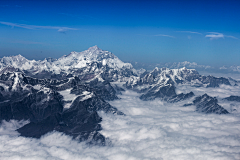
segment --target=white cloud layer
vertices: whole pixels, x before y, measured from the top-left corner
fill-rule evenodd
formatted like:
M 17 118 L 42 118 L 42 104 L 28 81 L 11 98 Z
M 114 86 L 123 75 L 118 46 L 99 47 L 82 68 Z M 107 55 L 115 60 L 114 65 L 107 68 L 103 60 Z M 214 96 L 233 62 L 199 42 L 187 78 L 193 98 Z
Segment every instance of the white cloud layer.
M 202 35 L 202 33 L 190 31 L 175 31 L 178 32 L 186 33 L 197 34 Z
M 59 32 L 64 33 L 69 30 L 79 30 L 75 28 L 64 27 L 52 26 L 44 26 L 30 25 L 22 24 L 7 22 L 0 21 L 0 24 L 7 25 L 12 27 L 16 27 L 28 29 L 53 29 L 58 31 Z
M 208 32 L 209 34 L 204 37 L 210 38 L 210 40 L 218 39 L 228 37 L 228 38 L 239 39 L 233 36 L 225 35 L 221 33 L 215 32 Z
M 224 38 L 224 35 L 221 33 L 213 32 L 209 32 L 209 34 L 204 37 L 210 38 L 210 40 L 222 38 Z
M 120 97 L 121 99 L 109 102 L 127 115 L 125 116 L 119 116 L 98 112 L 103 119 L 101 123 L 103 128 L 101 133 L 112 141 L 112 145 L 103 147 L 95 146 L 89 147 L 83 143 L 79 143 L 71 139 L 72 138 L 58 132 L 53 132 L 46 135 L 39 139 L 34 139 L 21 137 L 13 130 L 28 122 L 21 121 L 18 125 L 17 121 L 5 122 L 0 126 L 0 160 L 13 160 L 30 159 L 43 160 L 47 159 L 60 160 L 74 159 L 95 160 L 163 160 L 170 160 L 174 159 L 183 160 L 194 160 L 198 159 L 211 160 L 236 160 L 240 159 L 240 113 L 225 115 L 205 114 L 197 113 L 194 106 L 186 107 L 180 107 L 184 104 L 192 101 L 192 99 L 174 104 L 170 104 L 159 100 L 149 101 L 142 101 L 138 98 L 139 94 L 132 91 L 125 91 Z M 236 93 L 232 88 L 223 87 L 218 90 L 216 89 L 212 91 L 207 90 L 207 93 L 224 96 L 224 92 L 229 89 Z M 192 91 L 197 94 L 203 94 L 201 89 Z M 187 92 L 189 88 L 185 88 L 180 86 L 178 90 L 183 89 Z

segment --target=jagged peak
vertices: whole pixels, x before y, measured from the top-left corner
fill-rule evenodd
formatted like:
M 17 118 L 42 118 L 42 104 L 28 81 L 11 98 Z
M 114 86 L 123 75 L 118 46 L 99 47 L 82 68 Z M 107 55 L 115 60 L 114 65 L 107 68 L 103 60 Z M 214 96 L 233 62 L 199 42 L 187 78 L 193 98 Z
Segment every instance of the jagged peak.
M 12 56 L 4 56 L 3 59 L 7 59 L 5 58 L 10 59 L 26 59 L 26 58 L 19 54 L 18 55 Z
M 20 54 L 19 54 L 15 56 L 11 56 L 13 57 L 20 58 L 26 58 L 24 57 Z
M 184 70 L 188 70 L 187 69 L 186 67 L 184 67 L 180 69 Z
M 57 60 L 57 59 L 50 57 L 46 58 L 42 61 L 53 62 Z M 64 54 L 64 56 L 65 56 L 65 55 Z
M 87 49 L 93 51 L 98 50 L 103 50 L 101 49 L 96 45 L 94 46 L 90 47 Z

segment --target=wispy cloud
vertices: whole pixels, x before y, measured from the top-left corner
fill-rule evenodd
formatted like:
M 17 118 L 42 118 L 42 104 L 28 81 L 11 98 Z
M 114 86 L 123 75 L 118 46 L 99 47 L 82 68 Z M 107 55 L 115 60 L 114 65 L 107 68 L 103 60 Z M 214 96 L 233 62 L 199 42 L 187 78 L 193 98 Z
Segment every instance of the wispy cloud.
M 210 38 L 210 40 L 211 40 L 217 39 L 224 38 L 224 35 L 222 33 L 214 32 L 208 32 L 209 34 L 204 37 Z
M 32 25 L 22 24 L 7 22 L 0 21 L 0 24 L 7 25 L 13 27 L 13 28 L 16 27 L 28 29 L 34 30 L 32 29 L 51 29 L 56 30 L 61 33 L 64 33 L 69 30 L 79 30 L 76 28 L 63 27 L 55 26 L 44 26 Z
M 238 38 L 233 36 L 225 35 L 225 37 L 236 39 L 238 39 Z
M 162 34 L 158 34 L 153 36 L 160 36 L 172 38 L 176 38 L 176 37 L 169 35 Z
M 204 37 L 210 38 L 210 40 L 218 39 L 228 37 L 228 38 L 239 39 L 235 37 L 230 35 L 224 35 L 223 33 L 213 32 L 208 32 L 209 34 Z
M 178 32 L 186 33 L 197 34 L 202 35 L 202 33 L 190 31 L 175 31 Z

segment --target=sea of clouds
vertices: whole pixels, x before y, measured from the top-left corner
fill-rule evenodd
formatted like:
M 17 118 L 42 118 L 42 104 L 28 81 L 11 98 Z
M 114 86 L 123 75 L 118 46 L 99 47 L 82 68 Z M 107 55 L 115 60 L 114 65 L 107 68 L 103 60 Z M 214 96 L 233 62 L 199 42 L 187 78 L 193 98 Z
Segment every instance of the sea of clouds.
M 0 160 L 53 160 L 77 160 L 81 159 L 88 160 L 161 160 L 224 160 L 240 160 L 240 103 L 234 103 L 238 111 L 233 113 L 230 111 L 231 104 L 224 101 L 220 104 L 225 104 L 226 109 L 232 114 L 222 115 L 197 113 L 194 106 L 182 107 L 185 103 L 191 103 L 194 98 L 174 104 L 163 102 L 159 100 L 149 101 L 143 101 L 138 98 L 141 95 L 132 91 L 126 90 L 123 94 L 118 96 L 122 99 L 108 102 L 126 114 L 126 116 L 108 114 L 101 112 L 98 114 L 104 119 L 101 123 L 103 130 L 100 132 L 112 142 L 105 146 L 89 146 L 84 143 L 80 143 L 59 132 L 52 132 L 45 135 L 39 139 L 20 137 L 21 136 L 14 130 L 24 125 L 29 121 L 15 121 L 13 120 L 9 122 L 3 121 L 0 126 Z M 192 89 L 196 95 L 207 93 L 211 96 L 223 97 L 227 97 L 230 93 L 239 94 L 239 88 L 223 86 L 217 89 L 195 88 L 183 85 L 177 87 L 179 92 L 188 92 Z

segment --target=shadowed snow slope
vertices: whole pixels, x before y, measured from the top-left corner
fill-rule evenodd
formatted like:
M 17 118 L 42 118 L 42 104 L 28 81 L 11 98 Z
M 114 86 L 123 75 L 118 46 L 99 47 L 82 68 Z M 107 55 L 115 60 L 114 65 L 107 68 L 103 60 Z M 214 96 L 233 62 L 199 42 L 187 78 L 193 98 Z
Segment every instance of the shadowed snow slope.
M 212 160 L 236 160 L 240 159 L 240 113 L 224 115 L 206 114 L 194 112 L 196 108 L 194 106 L 184 107 L 178 107 L 191 101 L 195 98 L 172 104 L 158 100 L 150 101 L 141 101 L 139 98 L 140 94 L 128 90 L 119 95 L 120 99 L 109 102 L 127 115 L 123 116 L 108 114 L 99 111 L 99 115 L 103 118 L 101 124 L 103 129 L 100 133 L 111 140 L 111 145 L 102 147 L 96 146 L 88 146 L 83 143 L 78 143 L 67 136 L 58 132 L 49 133 L 39 139 L 35 139 L 18 137 L 16 131 L 12 131 L 18 127 L 17 121 L 5 122 L 1 125 L 0 132 L 0 159 L 9 159 L 13 160 L 18 159 L 54 159 L 58 160 L 67 159 L 81 159 L 92 160 L 96 159 L 105 160 L 168 160 L 176 159 L 181 160 L 193 160 L 197 159 Z

